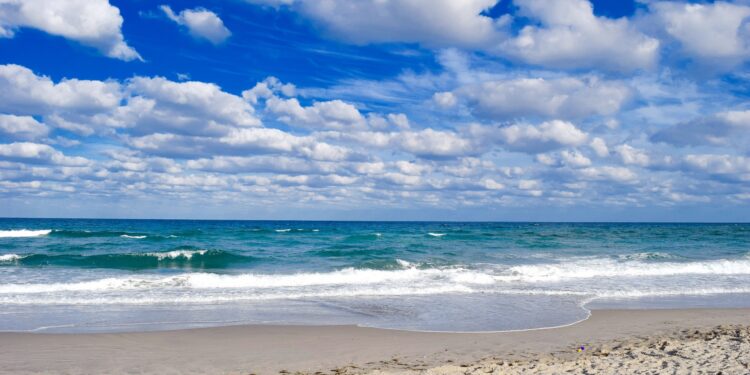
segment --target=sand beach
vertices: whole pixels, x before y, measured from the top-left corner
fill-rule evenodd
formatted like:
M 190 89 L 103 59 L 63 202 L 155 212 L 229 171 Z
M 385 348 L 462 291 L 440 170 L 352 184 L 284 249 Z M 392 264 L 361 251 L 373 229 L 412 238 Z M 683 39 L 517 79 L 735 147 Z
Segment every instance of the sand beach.
M 750 309 L 683 309 L 679 310 L 594 310 L 589 319 L 566 327 L 513 332 L 485 333 L 435 333 L 377 329 L 352 326 L 240 326 L 133 333 L 66 334 L 0 333 L 0 374 L 275 374 L 284 373 L 325 374 L 436 374 L 595 373 L 600 374 L 633 373 L 672 373 L 739 374 L 750 373 Z

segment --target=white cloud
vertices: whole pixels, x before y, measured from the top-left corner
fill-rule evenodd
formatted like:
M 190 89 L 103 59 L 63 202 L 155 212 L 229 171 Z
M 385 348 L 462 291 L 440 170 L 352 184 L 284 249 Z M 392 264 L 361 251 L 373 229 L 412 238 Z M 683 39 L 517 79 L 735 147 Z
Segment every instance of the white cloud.
M 32 117 L 28 116 L 21 116 L 0 114 L 0 135 L 9 139 L 20 140 L 34 140 L 46 136 L 49 132 L 49 128 Z
M 252 88 L 242 92 L 242 97 L 253 105 L 258 104 L 259 99 L 268 99 L 276 95 L 273 94 L 279 93 L 287 97 L 291 97 L 296 95 L 296 88 L 293 84 L 287 83 L 283 83 L 275 77 L 270 76 L 258 83 Z
M 0 110 L 20 114 L 40 115 L 69 110 L 87 112 L 93 112 L 114 107 L 118 105 L 123 95 L 120 86 L 117 82 L 70 79 L 64 79 L 55 84 L 49 77 L 36 75 L 28 68 L 17 65 L 10 64 L 8 65 L 0 65 Z
M 626 19 L 610 19 L 594 15 L 592 4 L 587 0 L 515 0 L 521 15 L 539 21 L 540 25 L 528 25 L 521 29 L 517 37 L 500 42 L 497 47 L 500 54 L 532 64 L 552 68 L 579 68 L 604 69 L 618 71 L 629 71 L 654 68 L 658 58 L 659 41 L 640 32 Z
M 123 19 L 118 9 L 110 4 L 108 0 L 0 0 L 0 36 L 10 37 L 14 35 L 15 29 L 25 27 L 38 29 L 53 35 L 61 36 L 98 49 L 107 56 L 127 61 L 141 59 L 140 55 L 125 42 L 121 29 Z
M 721 63 L 731 65 L 735 64 L 750 57 L 750 27 L 748 27 L 748 17 L 750 17 L 750 7 L 726 2 L 719 1 L 711 4 L 691 4 L 679 2 L 657 2 L 649 4 L 654 20 L 670 36 L 678 41 L 684 53 L 697 59 L 715 63 Z
M 481 13 L 496 4 L 498 0 L 418 0 L 386 1 L 372 0 L 360 1 L 338 0 L 298 0 L 293 6 L 300 12 L 323 27 L 326 32 L 339 39 L 358 44 L 397 42 L 411 42 L 433 47 L 447 47 L 451 46 L 472 47 L 483 46 L 497 36 L 498 28 L 497 21 Z
M 48 145 L 28 142 L 16 142 L 8 144 L 0 144 L 0 159 L 4 159 L 14 161 L 23 161 L 35 163 L 48 163 L 67 166 L 84 166 L 90 163 L 88 160 L 82 157 L 73 157 L 65 156 L 64 154 Z
M 594 115 L 606 115 L 618 112 L 623 104 L 630 96 L 630 89 L 622 83 L 614 81 L 605 81 L 592 77 L 582 79 L 574 78 L 544 79 L 540 78 L 528 78 L 488 81 L 464 86 L 453 92 L 458 96 L 465 99 L 472 110 L 480 116 L 495 119 L 502 119 L 535 116 L 554 118 L 573 118 Z
M 186 27 L 191 35 L 197 38 L 201 38 L 209 41 L 214 44 L 219 44 L 223 42 L 231 36 L 231 32 L 225 27 L 223 21 L 213 12 L 202 8 L 186 9 L 176 14 L 168 5 L 161 5 L 160 8 L 169 19 L 182 26 Z
M 281 99 L 275 96 L 270 98 L 266 101 L 266 111 L 277 116 L 279 120 L 293 126 L 334 129 L 342 129 L 362 127 L 366 124 L 365 119 L 357 109 L 352 105 L 339 100 L 335 100 L 322 102 L 316 102 L 307 107 L 303 107 L 296 98 L 286 99 Z
M 254 114 L 254 108 L 240 97 L 223 91 L 220 87 L 214 84 L 193 81 L 183 82 L 174 82 L 161 77 L 135 77 L 127 82 L 125 89 L 128 94 L 127 104 L 110 113 L 94 117 L 94 121 L 112 127 L 130 128 L 133 132 L 144 134 L 168 131 L 183 134 L 208 135 L 224 135 L 233 127 L 251 127 L 260 126 L 261 122 Z
M 694 132 L 713 137 L 707 143 L 717 155 L 682 155 L 670 145 L 654 145 L 644 141 L 644 129 L 634 113 L 622 112 L 621 98 L 602 88 L 629 88 L 632 81 L 603 80 L 592 75 L 565 78 L 552 72 L 537 72 L 543 78 L 528 80 L 529 73 L 493 72 L 491 68 L 460 71 L 461 59 L 454 59 L 455 72 L 444 75 L 415 75 L 403 79 L 417 89 L 406 105 L 380 107 L 364 102 L 316 96 L 317 91 L 297 87 L 270 77 L 238 96 L 206 82 L 176 82 L 160 77 L 136 77 L 120 81 L 53 80 L 16 65 L 0 66 L 0 165 L 0 193 L 21 197 L 27 194 L 63 195 L 75 190 L 88 197 L 117 194 L 131 198 L 172 197 L 181 201 L 226 201 L 238 207 L 249 204 L 291 207 L 309 202 L 317 207 L 360 207 L 371 202 L 410 208 L 439 204 L 446 207 L 522 205 L 529 202 L 550 203 L 636 204 L 655 201 L 695 201 L 708 199 L 702 189 L 721 185 L 720 199 L 729 201 L 749 192 L 745 187 L 750 179 L 746 149 L 726 150 L 725 145 L 742 145 L 750 115 L 741 109 L 709 115 Z M 501 119 L 513 110 L 512 100 L 538 118 L 528 122 L 482 121 L 466 110 L 470 103 L 461 89 L 484 87 L 477 82 L 495 83 L 502 96 L 500 113 L 485 117 Z M 454 96 L 449 122 L 437 108 L 436 92 Z M 535 82 L 530 89 L 541 103 L 527 103 L 522 100 L 527 81 Z M 615 119 L 623 125 L 604 128 L 601 123 Z M 652 100 L 653 96 L 639 95 L 633 105 Z M 728 108 L 731 102 L 704 105 Z M 603 96 L 612 96 L 612 102 L 601 102 Z M 69 136 L 69 130 L 89 138 Z M 574 121 L 561 120 L 567 117 L 582 116 Z M 657 100 L 674 100 L 668 94 Z
M 518 124 L 497 128 L 497 134 L 495 137 L 501 141 L 504 148 L 514 151 L 533 153 L 545 152 L 551 150 L 567 146 L 577 146 L 583 144 L 587 138 L 587 134 L 569 122 L 556 120 L 541 123 L 540 125 Z
M 592 163 L 590 159 L 577 150 L 565 150 L 560 153 L 562 160 L 564 164 L 574 168 L 587 167 L 591 165 Z
M 581 177 L 590 180 L 601 180 L 618 182 L 623 183 L 632 183 L 638 180 L 638 175 L 630 169 L 624 167 L 603 166 L 599 167 L 592 167 L 581 169 L 579 171 Z
M 643 150 L 635 148 L 627 144 L 624 144 L 614 147 L 614 151 L 619 155 L 623 164 L 628 165 L 635 165 L 644 167 L 650 165 L 650 158 L 648 154 Z
M 686 167 L 692 170 L 712 175 L 719 175 L 731 179 L 736 179 L 741 181 L 750 182 L 750 158 L 724 154 L 690 154 L 683 157 L 683 162 Z
M 486 189 L 491 190 L 501 190 L 505 188 L 505 185 L 499 182 L 498 182 L 491 178 L 482 178 L 484 179 L 480 180 L 479 184 Z
M 750 141 L 750 111 L 731 111 L 721 112 L 682 123 L 663 129 L 653 135 L 652 140 L 659 142 L 664 142 L 679 146 L 718 145 L 723 145 L 736 144 L 740 146 L 746 146 L 745 142 Z
M 418 131 L 408 131 L 397 134 L 394 138 L 394 142 L 399 145 L 402 149 L 417 156 L 428 158 L 435 158 L 454 157 L 475 154 L 479 151 L 472 142 L 459 136 L 452 132 L 434 130 L 429 128 Z
M 296 0 L 243 0 L 246 2 L 254 4 L 270 6 L 277 7 L 284 5 L 289 5 L 293 4 Z
M 342 160 L 348 158 L 350 153 L 347 149 L 340 147 L 317 141 L 310 137 L 301 137 L 290 134 L 277 129 L 265 128 L 236 129 L 228 135 L 219 139 L 222 143 L 239 149 L 264 151 L 294 153 L 311 158 L 315 160 Z
M 193 169 L 229 173 L 245 173 L 249 172 L 266 173 L 307 174 L 330 174 L 335 172 L 340 169 L 336 163 L 324 162 L 293 157 L 279 156 L 256 155 L 254 156 L 215 156 L 211 158 L 206 158 L 191 160 L 187 161 L 186 166 Z
M 608 147 L 606 143 L 602 138 L 596 137 L 591 140 L 590 144 L 589 145 L 594 152 L 595 152 L 597 156 L 601 157 L 605 157 L 609 155 L 609 151 Z
M 440 92 L 433 95 L 433 101 L 439 106 L 443 108 L 449 108 L 455 106 L 457 100 L 454 94 L 450 92 Z

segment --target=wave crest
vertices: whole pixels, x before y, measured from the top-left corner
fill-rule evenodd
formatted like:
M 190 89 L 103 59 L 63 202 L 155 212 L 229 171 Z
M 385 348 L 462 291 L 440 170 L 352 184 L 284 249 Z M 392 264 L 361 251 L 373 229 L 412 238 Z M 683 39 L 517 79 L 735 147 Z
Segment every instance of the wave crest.
M 12 238 L 33 237 L 37 237 L 44 236 L 49 234 L 53 231 L 49 229 L 39 230 L 34 230 L 21 229 L 17 230 L 0 230 L 0 238 Z

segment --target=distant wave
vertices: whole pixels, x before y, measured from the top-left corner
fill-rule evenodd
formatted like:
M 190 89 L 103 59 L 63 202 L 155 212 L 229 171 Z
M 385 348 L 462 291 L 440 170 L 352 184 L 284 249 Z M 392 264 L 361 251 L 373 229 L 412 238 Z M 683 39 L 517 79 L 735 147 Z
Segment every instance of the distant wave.
M 150 256 L 155 257 L 160 260 L 169 259 L 178 259 L 182 258 L 189 259 L 193 258 L 193 256 L 204 256 L 209 250 L 172 250 L 174 251 L 163 252 L 161 253 L 157 252 L 147 253 L 143 256 Z M 217 252 L 217 254 L 229 254 L 222 252 Z
M 137 232 L 117 231 L 105 230 L 101 231 L 87 230 L 72 230 L 64 229 L 62 230 L 52 230 L 47 233 L 50 237 L 57 238 L 99 238 L 118 237 L 128 239 L 142 239 L 157 240 L 181 237 L 189 237 L 202 234 L 202 231 L 185 231 L 174 234 L 153 234 Z
M 239 255 L 224 251 L 218 250 L 190 249 L 179 249 L 162 252 L 131 253 L 83 255 L 79 254 L 28 254 L 22 255 L 12 254 L 0 255 L 0 265 L 27 266 L 31 267 L 48 266 L 57 266 L 89 268 L 137 269 L 166 268 L 218 269 L 225 268 L 238 263 L 250 263 L 258 261 L 257 257 Z
M 428 235 L 434 237 L 441 237 L 446 235 L 446 233 L 442 233 L 428 232 Z
M 35 237 L 44 236 L 49 234 L 53 231 L 48 229 L 40 230 L 33 230 L 22 229 L 18 230 L 0 230 L 0 238 L 10 238 L 31 237 Z
M 54 230 L 49 234 L 53 237 L 66 238 L 83 238 L 106 237 L 115 237 L 132 238 L 136 237 L 145 236 L 145 234 L 141 233 L 134 233 L 119 231 L 101 231 L 79 230 Z

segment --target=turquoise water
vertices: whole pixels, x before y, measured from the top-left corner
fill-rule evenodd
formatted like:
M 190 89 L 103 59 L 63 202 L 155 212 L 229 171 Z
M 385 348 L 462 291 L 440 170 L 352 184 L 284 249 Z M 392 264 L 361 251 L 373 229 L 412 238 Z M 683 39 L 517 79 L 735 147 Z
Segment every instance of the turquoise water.
M 0 330 L 69 332 L 165 329 L 247 323 L 274 324 L 355 324 L 387 328 L 451 331 L 487 331 L 546 327 L 569 324 L 587 317 L 589 307 L 750 306 L 750 224 L 670 224 L 338 222 L 0 219 Z

